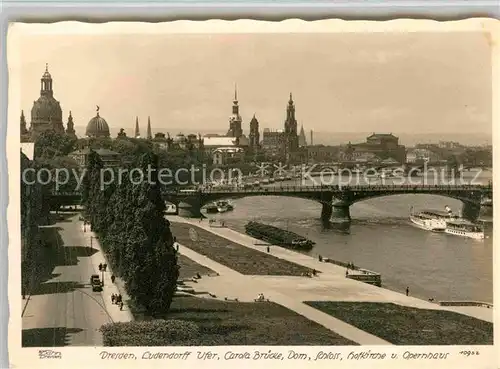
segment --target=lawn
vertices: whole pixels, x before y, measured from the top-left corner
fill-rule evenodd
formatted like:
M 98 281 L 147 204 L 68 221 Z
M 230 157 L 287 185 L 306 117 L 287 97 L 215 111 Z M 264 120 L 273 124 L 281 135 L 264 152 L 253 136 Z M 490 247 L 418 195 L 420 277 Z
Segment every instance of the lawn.
M 249 275 L 271 275 L 300 276 L 306 273 L 310 273 L 312 270 L 303 266 L 281 259 L 269 254 L 254 250 L 221 237 L 195 226 L 182 223 L 176 223 L 172 222 L 170 225 L 171 230 L 179 243 L 209 258 L 242 274 Z M 192 228 L 196 230 L 197 237 L 196 241 L 192 241 L 189 230 Z
M 454 312 L 439 310 L 421 309 L 403 306 L 391 303 L 351 302 L 309 301 L 305 303 L 334 317 L 396 345 L 493 345 L 493 324 L 485 321 Z
M 178 264 L 180 267 L 180 274 L 179 279 L 193 278 L 198 272 L 202 276 L 215 274 L 215 272 L 209 268 L 195 262 L 182 254 L 178 254 Z
M 175 346 L 260 345 L 356 345 L 357 344 L 298 314 L 280 305 L 270 302 L 257 303 L 241 302 L 229 302 L 212 299 L 193 297 L 175 297 L 172 303 L 170 312 L 158 320 L 150 320 L 132 307 L 136 322 L 112 324 L 103 328 L 104 344 L 108 346 Z

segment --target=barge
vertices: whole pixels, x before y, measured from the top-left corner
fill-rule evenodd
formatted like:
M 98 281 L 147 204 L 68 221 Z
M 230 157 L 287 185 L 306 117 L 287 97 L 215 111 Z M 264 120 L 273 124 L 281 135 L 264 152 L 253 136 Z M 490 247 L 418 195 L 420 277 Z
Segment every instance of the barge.
M 310 250 L 314 246 L 314 242 L 295 233 L 272 226 L 252 221 L 246 224 L 245 229 L 246 233 L 252 237 L 262 240 L 271 244 L 288 248 L 304 250 Z

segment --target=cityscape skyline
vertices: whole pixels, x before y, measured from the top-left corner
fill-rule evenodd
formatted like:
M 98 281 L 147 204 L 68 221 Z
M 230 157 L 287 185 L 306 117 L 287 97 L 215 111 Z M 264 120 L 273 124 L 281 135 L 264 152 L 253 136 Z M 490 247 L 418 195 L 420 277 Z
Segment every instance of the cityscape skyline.
M 237 84 L 244 133 L 248 134 L 250 120 L 255 113 L 261 128 L 282 129 L 289 92 L 293 93 L 296 104 L 298 125 L 303 125 L 308 139 L 310 130 L 318 132 L 407 132 L 418 125 L 420 133 L 476 133 L 491 137 L 491 71 L 488 45 L 480 34 L 362 34 L 268 34 L 113 36 L 32 35 L 20 39 L 21 65 L 12 67 L 21 79 L 21 104 L 29 124 L 31 120 L 29 108 L 39 92 L 39 80 L 46 62 L 54 79 L 54 97 L 61 102 L 65 122 L 71 110 L 78 136 L 83 136 L 82 129 L 95 114 L 95 105 L 101 106 L 101 114 L 108 121 L 113 137 L 122 128 L 132 132 L 137 115 L 145 132 L 147 117 L 151 117 L 153 130 L 177 134 L 178 127 L 183 127 L 183 133 L 198 132 L 202 127 L 205 131 L 226 133 L 235 83 Z M 130 53 L 139 47 L 152 52 Z M 314 37 L 321 46 L 309 42 Z M 334 73 L 324 73 L 332 68 Z M 93 54 L 100 57 L 89 58 Z

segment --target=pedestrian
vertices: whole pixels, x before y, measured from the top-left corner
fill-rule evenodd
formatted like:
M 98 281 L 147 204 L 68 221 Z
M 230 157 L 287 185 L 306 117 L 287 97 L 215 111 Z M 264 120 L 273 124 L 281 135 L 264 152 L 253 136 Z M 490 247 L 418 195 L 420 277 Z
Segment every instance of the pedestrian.
M 103 266 L 101 262 L 98 267 L 99 271 L 102 271 Z
M 123 308 L 123 303 L 124 302 L 120 301 L 120 310 L 124 309 Z
M 107 264 L 105 264 L 107 263 L 103 264 L 103 269 L 106 273 L 107 268 Z
M 406 287 L 406 296 L 409 296 L 409 287 Z
M 347 267 L 345 274 L 345 275 L 347 278 L 349 274 L 349 270 Z
M 112 283 L 115 283 L 115 276 L 113 275 L 112 274 L 111 279 Z
M 120 294 L 118 294 L 118 300 L 121 304 L 122 300 L 122 295 Z
M 115 304 L 116 298 L 115 294 L 112 294 L 111 297 L 112 304 Z
M 266 250 L 267 248 L 267 253 L 270 253 L 270 248 L 268 245 L 267 247 Z
M 322 256 L 320 254 L 318 257 L 319 262 L 322 262 L 323 260 Z

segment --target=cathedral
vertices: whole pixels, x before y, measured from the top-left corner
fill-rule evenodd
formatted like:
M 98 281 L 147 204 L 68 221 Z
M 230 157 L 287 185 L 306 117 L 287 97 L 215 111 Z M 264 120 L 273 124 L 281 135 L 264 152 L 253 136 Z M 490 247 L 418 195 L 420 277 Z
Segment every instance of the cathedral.
M 40 97 L 34 102 L 31 111 L 31 121 L 29 130 L 27 127 L 24 111 L 21 112 L 20 121 L 21 142 L 26 142 L 35 141 L 38 136 L 45 131 L 52 130 L 59 133 L 66 133 L 70 135 L 75 135 L 73 119 L 70 112 L 68 119 L 67 129 L 64 128 L 62 116 L 62 110 L 59 102 L 54 98 L 53 85 L 53 80 L 51 75 L 48 70 L 48 65 L 46 65 L 45 71 L 42 76 L 41 81 Z

